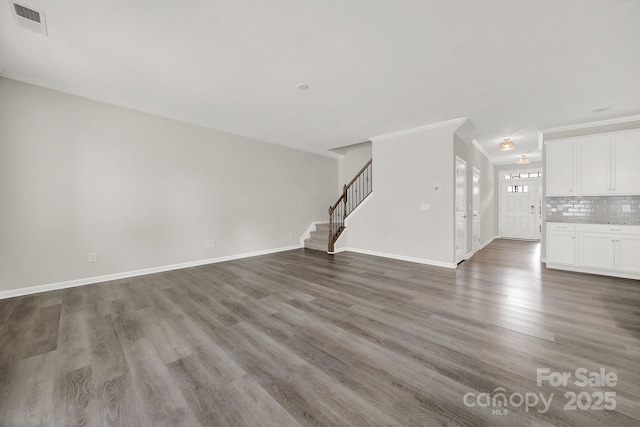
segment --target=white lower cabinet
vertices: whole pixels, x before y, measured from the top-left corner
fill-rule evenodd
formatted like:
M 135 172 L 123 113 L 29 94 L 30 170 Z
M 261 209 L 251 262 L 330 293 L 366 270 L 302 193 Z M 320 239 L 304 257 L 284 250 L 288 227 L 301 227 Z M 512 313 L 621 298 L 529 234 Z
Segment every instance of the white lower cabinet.
M 549 223 L 547 230 L 547 262 L 549 263 L 561 265 L 575 265 L 576 259 L 576 241 L 575 224 L 553 224 Z
M 579 242 L 579 260 L 578 264 L 585 267 L 604 269 L 614 269 L 614 257 L 615 253 L 614 248 L 614 237 L 604 233 L 581 232 Z
M 615 247 L 615 269 L 619 271 L 640 274 L 640 235 L 636 236 L 623 235 L 617 237 Z
M 640 279 L 640 226 L 593 224 L 581 224 L 547 223 L 547 267 L 553 268 Z

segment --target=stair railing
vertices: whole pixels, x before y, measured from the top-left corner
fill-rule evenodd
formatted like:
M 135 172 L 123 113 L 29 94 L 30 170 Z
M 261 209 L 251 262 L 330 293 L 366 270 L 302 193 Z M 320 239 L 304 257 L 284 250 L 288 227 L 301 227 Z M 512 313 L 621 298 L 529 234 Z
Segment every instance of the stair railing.
M 364 166 L 348 184 L 344 185 L 342 194 L 335 203 L 335 204 L 329 207 L 329 232 L 328 251 L 333 253 L 335 248 L 335 244 L 345 228 L 345 220 L 355 209 L 372 191 L 372 160 L 369 160 Z

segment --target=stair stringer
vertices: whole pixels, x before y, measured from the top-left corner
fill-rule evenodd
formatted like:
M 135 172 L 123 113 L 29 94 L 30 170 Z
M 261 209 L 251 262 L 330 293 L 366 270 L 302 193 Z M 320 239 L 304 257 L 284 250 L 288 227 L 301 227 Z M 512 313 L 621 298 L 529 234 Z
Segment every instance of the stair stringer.
M 316 222 L 312 222 L 310 226 L 308 227 L 300 238 L 300 247 L 303 248 L 305 240 L 309 239 L 311 235 L 311 232 L 316 231 L 317 225 L 320 224 L 327 224 L 330 222 L 328 221 L 314 221 Z
M 349 224 L 350 220 L 356 216 L 361 209 L 364 209 L 365 206 L 374 195 L 374 191 L 372 191 L 349 215 L 345 220 L 345 228 L 335 243 L 334 248 L 334 252 L 326 252 L 330 254 L 334 254 L 345 251 L 348 247 L 348 242 Z

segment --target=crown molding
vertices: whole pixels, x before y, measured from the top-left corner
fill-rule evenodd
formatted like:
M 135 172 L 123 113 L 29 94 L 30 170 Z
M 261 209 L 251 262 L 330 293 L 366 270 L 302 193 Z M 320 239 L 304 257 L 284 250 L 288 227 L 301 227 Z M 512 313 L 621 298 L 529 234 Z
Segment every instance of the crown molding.
M 464 117 L 422 126 L 398 131 L 377 136 L 372 137 L 368 138 L 373 142 L 384 140 L 406 135 L 417 133 L 442 127 L 456 124 L 461 125 L 469 118 L 465 117 Z
M 539 131 L 539 134 L 551 133 L 574 130 L 581 129 L 604 126 L 623 123 L 631 122 L 636 121 L 640 121 L 640 115 L 636 115 L 634 116 L 630 116 L 618 118 L 599 121 L 583 123 L 577 124 L 545 129 Z
M 544 135 L 542 131 L 538 131 L 538 148 L 541 152 L 542 151 L 544 143 Z
M 106 96 L 89 91 L 73 87 L 53 83 L 4 71 L 0 73 L 0 77 L 4 77 L 10 79 L 55 91 L 76 96 L 98 102 L 164 118 L 221 132 L 283 147 L 298 151 L 331 158 L 336 160 L 345 157 L 329 150 L 324 150 L 305 148 L 294 146 L 229 127 L 216 123 L 185 116 L 150 106 L 131 102 L 115 97 Z
M 491 164 L 494 164 L 494 162 L 484 148 L 474 139 L 471 142 L 474 147 L 485 157 L 486 157 Z

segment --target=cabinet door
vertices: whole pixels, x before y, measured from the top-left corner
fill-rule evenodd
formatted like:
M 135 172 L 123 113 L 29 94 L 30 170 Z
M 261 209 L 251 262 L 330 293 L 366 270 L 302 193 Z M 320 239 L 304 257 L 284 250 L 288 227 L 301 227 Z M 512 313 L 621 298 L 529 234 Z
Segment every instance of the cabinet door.
M 611 183 L 612 193 L 619 194 L 640 194 L 640 132 L 616 136 L 612 137 L 612 160 Z
M 549 141 L 546 145 L 546 163 L 545 170 L 546 176 L 547 196 L 557 196 L 574 195 L 574 145 L 573 141 Z
M 580 234 L 579 257 L 579 265 L 585 267 L 603 269 L 614 269 L 614 249 L 613 251 L 614 237 L 608 234 L 583 232 Z
M 616 270 L 633 273 L 640 273 L 640 236 L 629 236 L 623 235 L 621 236 L 616 236 L 616 243 L 615 250 L 616 254 L 615 266 Z
M 596 137 L 582 138 L 576 141 L 577 165 L 577 171 L 578 193 L 581 195 L 597 195 L 608 194 L 611 188 L 610 181 L 610 176 L 611 172 L 610 165 L 611 153 L 609 136 L 594 136 Z
M 547 236 L 547 263 L 567 265 L 575 265 L 575 255 L 576 245 L 574 232 L 570 232 L 548 231 Z

